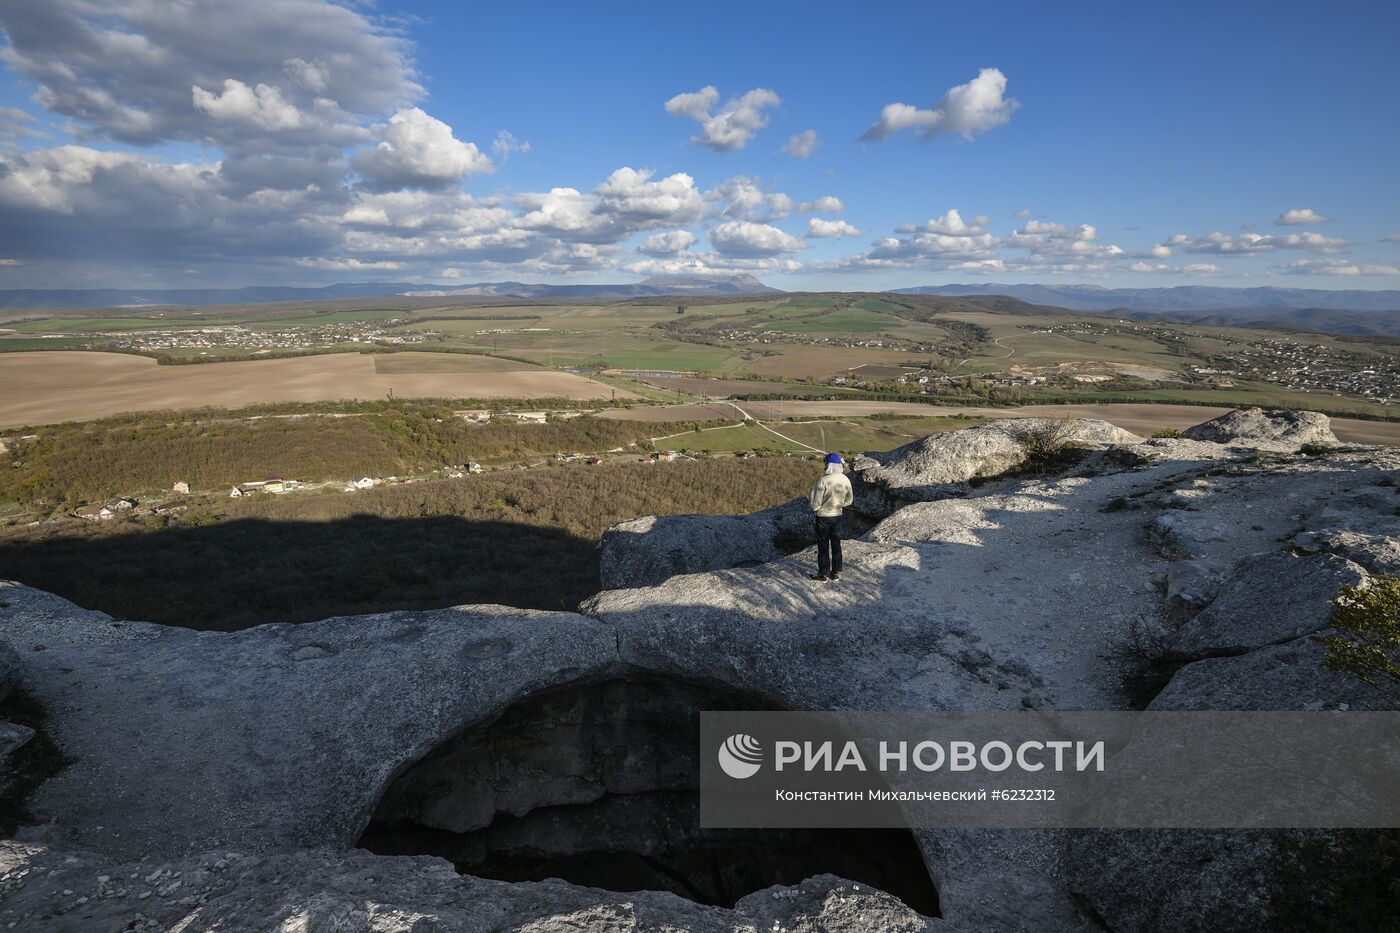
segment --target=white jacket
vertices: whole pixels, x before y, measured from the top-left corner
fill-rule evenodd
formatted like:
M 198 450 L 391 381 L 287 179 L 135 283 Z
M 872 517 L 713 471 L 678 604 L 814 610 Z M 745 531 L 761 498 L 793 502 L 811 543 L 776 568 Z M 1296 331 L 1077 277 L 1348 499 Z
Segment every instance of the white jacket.
M 842 510 L 853 503 L 853 492 L 850 480 L 843 474 L 841 464 L 830 464 L 826 473 L 814 484 L 809 497 L 810 506 L 818 517 L 840 517 Z

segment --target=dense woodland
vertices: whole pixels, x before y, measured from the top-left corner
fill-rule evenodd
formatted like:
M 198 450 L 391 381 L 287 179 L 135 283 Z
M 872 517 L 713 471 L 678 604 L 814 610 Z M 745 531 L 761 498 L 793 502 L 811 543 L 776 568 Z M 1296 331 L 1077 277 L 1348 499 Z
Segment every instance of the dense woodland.
M 467 603 L 494 603 L 538 609 L 569 609 L 598 589 L 597 537 L 611 524 L 644 514 L 745 513 L 788 500 L 807 491 L 820 465 L 797 458 L 593 466 L 574 465 L 430 481 L 358 491 L 208 500 L 176 515 L 11 530 L 0 536 L 0 578 L 15 579 L 120 617 L 207 629 L 236 629 L 273 621 L 301 622 L 345 614 L 435 608 Z M 591 431 L 633 427 L 626 422 L 558 425 L 560 431 Z M 345 419 L 350 429 L 336 441 L 353 451 L 359 419 Z M 396 448 L 388 444 L 369 453 L 387 457 Z M 101 462 L 93 463 L 92 476 L 103 476 Z M 172 436 L 183 439 L 189 427 L 178 427 Z M 176 444 L 171 449 L 197 451 L 197 446 Z M 271 446 L 281 435 L 274 433 L 261 441 Z

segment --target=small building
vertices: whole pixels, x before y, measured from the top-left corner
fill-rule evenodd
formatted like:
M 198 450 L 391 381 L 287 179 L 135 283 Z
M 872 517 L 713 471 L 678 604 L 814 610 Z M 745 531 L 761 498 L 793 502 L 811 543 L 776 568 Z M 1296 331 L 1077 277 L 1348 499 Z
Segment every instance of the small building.
M 287 488 L 287 484 L 283 477 L 274 475 L 266 477 L 263 482 L 263 487 L 265 491 L 276 493 L 284 492 Z
M 237 498 L 245 496 L 247 494 L 244 489 L 239 486 L 232 486 L 230 493 L 230 498 Z
M 455 417 L 468 423 L 478 424 L 487 423 L 491 420 L 491 411 L 488 409 L 466 409 L 453 411 L 454 418 Z
M 367 489 L 374 486 L 379 482 L 375 479 L 367 476 L 363 476 L 353 481 L 352 487 L 358 489 Z
M 99 521 L 102 517 L 103 507 L 94 505 L 77 508 L 73 514 L 79 518 L 90 521 Z
M 479 474 L 483 472 L 483 468 L 482 465 L 476 462 L 468 462 L 466 465 L 466 469 L 469 474 Z
M 124 497 L 118 497 L 107 502 L 104 508 L 114 513 L 119 512 L 128 511 L 136 507 L 138 503 L 137 500 Z

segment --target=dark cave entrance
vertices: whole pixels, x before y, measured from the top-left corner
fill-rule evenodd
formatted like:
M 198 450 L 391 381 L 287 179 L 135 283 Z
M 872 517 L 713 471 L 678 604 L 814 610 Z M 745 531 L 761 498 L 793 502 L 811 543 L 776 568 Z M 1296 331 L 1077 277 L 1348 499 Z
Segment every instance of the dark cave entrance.
M 627 679 L 553 692 L 524 700 L 493 721 L 451 738 L 405 771 L 388 787 L 358 845 L 385 856 L 431 854 L 447 858 L 463 873 L 507 881 L 533 881 L 556 877 L 573 883 L 616 891 L 665 890 L 699 902 L 729 907 L 746 894 L 777 884 L 795 884 L 814 875 L 829 873 L 881 889 L 926 915 L 938 915 L 938 898 L 912 833 L 901 829 L 825 830 L 707 830 L 699 828 L 698 761 L 699 710 L 765 708 L 761 703 L 725 692 L 672 680 Z

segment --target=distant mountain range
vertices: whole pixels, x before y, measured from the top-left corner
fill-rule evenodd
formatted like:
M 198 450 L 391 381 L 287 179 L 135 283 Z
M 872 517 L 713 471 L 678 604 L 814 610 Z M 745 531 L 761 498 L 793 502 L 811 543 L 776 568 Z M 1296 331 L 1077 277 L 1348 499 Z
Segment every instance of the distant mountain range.
M 32 289 L 0 290 L 0 308 L 96 308 L 174 305 L 186 306 L 342 299 L 383 296 L 414 296 L 433 297 L 478 296 L 514 298 L 612 298 L 773 293 L 780 291 L 769 287 L 750 274 L 727 276 L 656 276 L 634 284 L 560 285 L 506 282 L 447 285 L 395 282 L 367 283 L 343 283 L 320 287 L 249 287 L 226 289 Z
M 1109 313 L 1133 319 L 1166 320 L 1207 325 L 1289 328 L 1329 333 L 1400 337 L 1400 291 L 1332 290 L 1272 287 L 1236 288 L 1189 286 L 1162 288 L 1108 288 L 1085 284 L 1067 285 L 978 283 L 912 287 L 893 290 L 896 294 L 959 297 L 1004 296 L 1037 305 L 1057 307 L 1084 313 Z M 655 276 L 638 283 L 561 285 L 512 282 L 491 282 L 451 285 L 400 282 L 342 283 L 320 287 L 250 287 L 227 289 L 130 290 L 126 289 L 36 289 L 0 290 L 0 308 L 101 308 L 175 305 L 188 306 L 366 298 L 383 296 L 500 298 L 507 299 L 611 299 L 782 293 L 749 274 Z
M 1090 285 L 1065 285 L 977 283 L 914 287 L 893 290 L 901 294 L 959 297 L 997 295 L 1089 313 L 1111 313 L 1138 320 L 1166 320 L 1196 324 L 1247 327 L 1278 327 L 1338 334 L 1400 336 L 1400 291 L 1332 290 L 1270 287 L 1236 288 L 1193 286 L 1158 288 L 1107 288 Z

